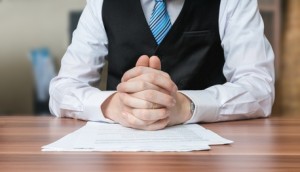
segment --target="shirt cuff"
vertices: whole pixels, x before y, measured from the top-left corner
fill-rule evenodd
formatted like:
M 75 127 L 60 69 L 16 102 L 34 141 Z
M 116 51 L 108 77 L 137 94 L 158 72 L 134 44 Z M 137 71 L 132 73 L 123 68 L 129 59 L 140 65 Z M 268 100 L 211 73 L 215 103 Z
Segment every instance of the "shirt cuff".
M 114 123 L 112 120 L 105 118 L 102 112 L 101 107 L 102 103 L 109 97 L 116 92 L 114 91 L 101 91 L 97 89 L 95 89 L 92 94 L 89 95 L 87 99 L 83 102 L 84 104 L 83 114 L 85 119 L 86 117 L 88 121 L 98 121 L 110 123 Z
M 200 91 L 179 91 L 183 94 L 189 98 L 195 105 L 195 109 L 190 120 L 186 121 L 185 124 L 195 123 L 202 122 L 213 122 L 217 121 L 218 116 L 218 112 L 220 107 L 219 103 L 207 92 L 209 91 L 202 90 Z

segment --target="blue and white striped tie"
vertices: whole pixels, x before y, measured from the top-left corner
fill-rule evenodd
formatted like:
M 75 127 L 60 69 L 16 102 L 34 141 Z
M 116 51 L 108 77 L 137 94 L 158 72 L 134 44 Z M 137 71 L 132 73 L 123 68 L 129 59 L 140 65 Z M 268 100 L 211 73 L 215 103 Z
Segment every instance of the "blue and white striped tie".
M 159 45 L 167 34 L 168 32 L 171 28 L 171 23 L 169 15 L 167 11 L 165 1 L 163 0 L 155 0 L 155 5 L 153 10 L 152 15 L 150 19 L 150 28 L 157 43 Z

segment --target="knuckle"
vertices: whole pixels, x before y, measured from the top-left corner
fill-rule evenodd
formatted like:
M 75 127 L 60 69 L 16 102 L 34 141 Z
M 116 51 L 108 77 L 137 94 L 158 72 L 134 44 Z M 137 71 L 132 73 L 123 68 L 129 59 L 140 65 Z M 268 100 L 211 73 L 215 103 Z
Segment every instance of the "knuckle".
M 128 87 L 127 88 L 127 84 L 123 83 L 119 84 L 119 86 L 117 88 L 118 91 L 122 92 L 126 92 Z
M 156 74 L 152 73 L 151 73 L 149 74 L 148 75 L 148 79 L 151 83 L 155 82 L 157 77 L 156 78 Z
M 141 128 L 147 126 L 147 123 L 145 121 L 139 120 L 139 118 L 131 116 L 128 118 L 128 123 L 134 128 L 136 128 L 143 129 Z
M 146 127 L 145 129 L 151 131 L 158 130 L 162 130 L 160 129 L 166 128 L 169 122 L 169 118 L 165 118 L 167 119 L 160 120 L 159 122 L 153 124 Z
M 128 94 L 124 93 L 122 95 L 122 101 L 124 104 L 128 104 L 130 101 L 130 96 L 129 98 Z
M 144 103 L 143 107 L 146 109 L 152 108 L 152 104 L 150 102 L 144 101 Z
M 135 118 L 129 117 L 128 119 L 128 123 L 133 127 L 137 127 L 138 125 L 137 124 L 137 120 Z
M 145 126 L 145 130 L 150 131 L 160 130 L 159 129 L 156 125 L 150 125 L 146 127 Z
M 174 103 L 173 99 L 174 100 L 171 96 L 168 96 L 167 100 L 166 101 L 168 105 L 172 106 Z
M 146 90 L 147 88 L 147 84 L 144 82 L 140 82 L 140 87 L 142 90 Z
M 127 81 L 129 78 L 132 72 L 132 70 L 128 70 L 130 71 L 126 71 L 123 76 L 122 79 L 124 79 L 124 81 Z
M 175 85 L 173 81 L 169 80 L 164 83 L 166 84 L 168 88 L 173 88 Z
M 165 118 L 163 121 L 162 119 L 161 126 L 163 128 L 167 127 L 168 123 L 169 125 L 170 119 L 171 118 Z
M 170 80 L 171 78 L 171 77 L 168 73 L 164 72 L 165 77 L 169 78 Z
M 162 113 L 161 111 L 161 117 L 162 119 L 168 117 L 169 115 L 169 111 L 165 108 L 161 109 Z
M 140 110 L 140 118 L 144 120 L 150 120 L 148 111 L 146 110 Z
M 145 119 L 147 115 L 146 114 L 145 110 L 141 109 L 135 109 L 133 113 L 134 113 L 135 116 L 143 120 L 147 120 Z
M 118 93 L 118 96 L 121 102 L 123 102 L 124 98 L 124 94 L 122 93 Z
M 145 97 L 147 100 L 151 100 L 155 99 L 155 95 L 151 90 L 147 90 L 146 92 L 145 90 Z
M 143 73 L 143 69 L 145 69 L 141 66 L 137 66 L 136 68 L 135 66 L 135 72 L 139 75 Z

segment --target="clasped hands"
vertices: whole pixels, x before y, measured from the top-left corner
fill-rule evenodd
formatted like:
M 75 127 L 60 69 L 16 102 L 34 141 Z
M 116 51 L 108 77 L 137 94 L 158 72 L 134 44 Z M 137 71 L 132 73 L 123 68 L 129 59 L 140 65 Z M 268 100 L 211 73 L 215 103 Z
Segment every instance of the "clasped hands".
M 159 130 L 169 126 L 180 124 L 185 122 L 191 118 L 190 107 L 190 100 L 186 96 L 179 92 L 177 86 L 171 79 L 169 75 L 161 70 L 161 63 L 159 58 L 155 56 L 150 57 L 143 55 L 138 60 L 135 67 L 129 70 L 124 74 L 120 83 L 117 88 L 117 92 L 108 98 L 101 106 L 102 111 L 105 117 L 114 121 L 126 127 L 144 130 Z

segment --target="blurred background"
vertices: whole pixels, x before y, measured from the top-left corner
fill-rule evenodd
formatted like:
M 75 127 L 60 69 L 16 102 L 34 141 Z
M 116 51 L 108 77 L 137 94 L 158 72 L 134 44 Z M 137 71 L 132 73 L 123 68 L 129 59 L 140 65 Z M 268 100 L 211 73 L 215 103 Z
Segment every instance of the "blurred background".
M 76 26 L 81 13 L 87 0 L 0 0 L 0 115 L 40 115 L 49 114 L 48 105 L 48 96 L 47 91 L 49 83 L 49 79 L 58 73 L 60 66 L 60 61 L 66 50 L 70 42 L 72 33 Z M 276 54 L 276 99 L 273 111 L 273 115 L 296 115 L 300 110 L 300 0 L 258 0 L 261 13 L 265 22 L 265 33 L 272 45 Z

